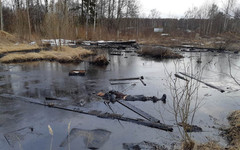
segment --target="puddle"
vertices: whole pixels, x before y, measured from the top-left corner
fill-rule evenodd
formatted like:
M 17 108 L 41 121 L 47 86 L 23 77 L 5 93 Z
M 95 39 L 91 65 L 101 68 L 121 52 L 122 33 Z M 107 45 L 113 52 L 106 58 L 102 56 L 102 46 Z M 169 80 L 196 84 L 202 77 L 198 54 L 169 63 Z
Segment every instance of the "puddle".
M 87 109 L 119 114 L 133 118 L 142 118 L 117 103 L 110 104 L 111 110 L 96 94 L 101 91 L 106 92 L 114 90 L 131 95 L 136 95 L 155 96 L 161 98 L 162 94 L 167 94 L 167 105 L 161 102 L 128 102 L 157 118 L 163 123 L 175 126 L 172 133 L 127 122 L 115 120 L 103 119 L 92 116 L 59 110 L 52 108 L 30 104 L 16 100 L 12 100 L 0 98 L 0 106 L 1 110 L 0 123 L 0 144 L 4 149 L 8 149 L 12 145 L 17 146 L 21 145 L 23 149 L 30 150 L 33 145 L 37 149 L 49 149 L 51 141 L 51 136 L 48 132 L 48 124 L 52 127 L 54 132 L 52 145 L 54 149 L 64 149 L 64 147 L 59 147 L 68 134 L 67 130 L 69 122 L 71 122 L 71 129 L 75 128 L 89 130 L 102 129 L 111 132 L 111 137 L 101 145 L 99 149 L 123 149 L 123 143 L 140 143 L 143 141 L 148 141 L 171 148 L 171 144 L 179 142 L 180 138 L 173 116 L 170 112 L 172 102 L 169 90 L 166 85 L 167 76 L 165 71 L 175 73 L 175 64 L 176 60 L 166 60 L 158 61 L 147 58 L 138 57 L 133 53 L 125 53 L 121 56 L 113 55 L 108 55 L 111 64 L 104 68 L 94 66 L 87 63 L 73 64 L 62 64 L 55 62 L 39 62 L 15 64 L 0 64 L 0 92 L 10 94 L 34 98 L 45 102 L 45 97 L 58 98 L 68 102 L 68 104 L 73 104 L 80 105 Z M 199 142 L 206 142 L 210 139 L 218 141 L 223 145 L 227 144 L 219 135 L 218 127 L 222 125 L 227 125 L 226 117 L 230 112 L 239 108 L 239 91 L 240 87 L 233 81 L 229 75 L 228 55 L 230 56 L 232 61 L 235 65 L 232 66 L 232 74 L 238 76 L 238 67 L 235 66 L 240 64 L 239 56 L 232 55 L 221 53 L 205 52 L 201 54 L 201 59 L 202 63 L 197 63 L 200 53 L 196 52 L 194 53 L 182 53 L 186 58 L 177 61 L 189 63 L 192 58 L 192 66 L 196 72 L 203 67 L 202 80 L 225 90 L 226 92 L 222 93 L 203 84 L 200 83 L 199 96 L 202 100 L 201 106 L 197 113 L 193 124 L 200 126 L 204 131 L 200 133 L 191 133 L 192 137 Z M 36 134 L 24 134 L 32 132 L 21 130 L 25 133 L 16 133 L 26 135 L 25 137 L 10 145 L 3 136 L 7 134 L 29 126 L 33 127 Z M 139 77 L 144 76 L 145 87 L 139 80 L 129 81 L 129 84 L 111 84 L 108 79 Z M 70 70 L 86 70 L 86 76 L 69 76 Z M 83 140 L 78 143 L 71 144 L 71 149 L 86 149 L 86 145 Z

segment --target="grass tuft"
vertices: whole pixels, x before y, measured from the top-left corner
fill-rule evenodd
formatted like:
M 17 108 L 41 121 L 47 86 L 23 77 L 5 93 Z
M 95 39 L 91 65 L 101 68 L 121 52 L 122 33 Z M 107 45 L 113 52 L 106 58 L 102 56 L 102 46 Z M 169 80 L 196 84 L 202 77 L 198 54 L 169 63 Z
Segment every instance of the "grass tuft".
M 100 55 L 96 57 L 95 57 L 93 61 L 90 63 L 98 66 L 105 66 L 109 64 L 109 62 L 106 57 L 105 55 Z
M 81 62 L 83 59 L 83 58 L 93 54 L 93 52 L 89 50 L 84 49 L 80 47 L 76 48 L 64 47 L 62 47 L 62 49 L 57 51 L 51 50 L 53 51 L 41 51 L 38 53 L 17 53 L 9 54 L 5 56 L 0 59 L 0 62 L 5 63 L 16 63 L 21 62 L 38 61 L 44 60 L 49 61 L 55 61 L 63 63 Z
M 230 128 L 226 130 L 226 136 L 228 140 L 230 145 L 233 147 L 238 148 L 240 148 L 240 110 L 237 110 L 230 114 L 230 116 L 228 118 L 230 126 Z
M 159 59 L 170 59 L 183 58 L 183 56 L 177 53 L 176 53 L 169 49 L 161 47 L 143 47 L 141 51 L 137 52 L 141 55 L 144 56 L 151 57 Z

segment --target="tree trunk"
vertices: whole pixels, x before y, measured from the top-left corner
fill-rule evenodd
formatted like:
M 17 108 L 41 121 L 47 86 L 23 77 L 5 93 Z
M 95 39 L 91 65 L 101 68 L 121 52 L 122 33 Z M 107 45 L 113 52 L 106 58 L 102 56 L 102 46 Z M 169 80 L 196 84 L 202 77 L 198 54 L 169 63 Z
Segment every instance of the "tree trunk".
M 2 0 L 0 0 L 0 11 L 1 25 L 1 30 L 3 30 L 3 19 L 2 6 Z
M 45 12 L 48 13 L 48 0 L 45 0 Z
M 27 13 L 28 21 L 29 37 L 29 41 L 31 38 L 31 25 L 30 20 L 29 7 L 29 0 L 26 0 Z

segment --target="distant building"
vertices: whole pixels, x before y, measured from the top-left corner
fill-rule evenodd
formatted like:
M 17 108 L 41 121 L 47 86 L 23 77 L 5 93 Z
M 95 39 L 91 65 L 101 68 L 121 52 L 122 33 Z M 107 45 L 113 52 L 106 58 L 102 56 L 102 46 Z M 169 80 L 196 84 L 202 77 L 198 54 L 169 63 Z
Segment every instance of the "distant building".
M 157 32 L 163 32 L 163 28 L 154 28 L 154 32 L 156 33 Z

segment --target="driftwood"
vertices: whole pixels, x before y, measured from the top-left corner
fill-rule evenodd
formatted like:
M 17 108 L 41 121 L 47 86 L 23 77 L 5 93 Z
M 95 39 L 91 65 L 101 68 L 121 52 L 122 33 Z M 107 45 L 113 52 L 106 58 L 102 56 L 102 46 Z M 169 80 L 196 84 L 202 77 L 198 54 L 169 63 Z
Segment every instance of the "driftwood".
M 200 80 L 191 76 L 181 72 L 179 73 L 181 74 L 195 80 L 201 83 L 205 84 L 205 85 L 210 87 L 216 89 L 222 93 L 226 91 L 215 86 Z
M 100 118 L 111 119 L 116 119 L 128 122 L 130 122 L 141 125 L 154 128 L 172 132 L 173 130 L 172 126 L 167 125 L 160 123 L 156 123 L 139 119 L 135 119 L 126 117 L 121 116 L 123 115 L 116 114 L 112 114 L 100 111 L 88 111 L 84 108 L 83 107 L 71 106 L 67 106 L 65 107 L 58 104 L 48 103 L 41 102 L 41 100 L 36 100 L 36 99 L 19 96 L 7 94 L 1 94 L 0 97 L 2 97 L 15 100 L 20 100 L 25 102 L 34 104 L 39 105 L 46 106 L 50 107 L 67 111 L 75 112 L 84 114 L 96 116 Z

